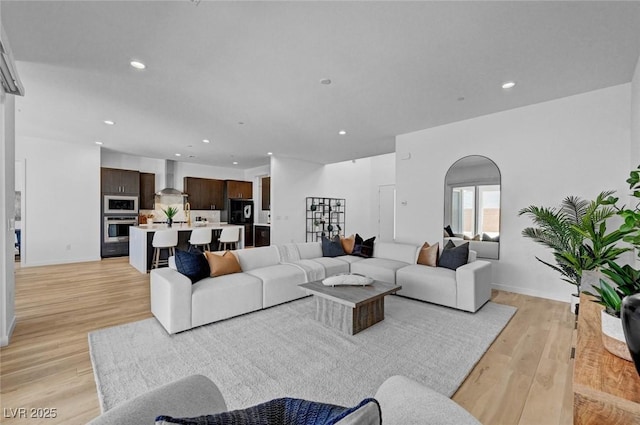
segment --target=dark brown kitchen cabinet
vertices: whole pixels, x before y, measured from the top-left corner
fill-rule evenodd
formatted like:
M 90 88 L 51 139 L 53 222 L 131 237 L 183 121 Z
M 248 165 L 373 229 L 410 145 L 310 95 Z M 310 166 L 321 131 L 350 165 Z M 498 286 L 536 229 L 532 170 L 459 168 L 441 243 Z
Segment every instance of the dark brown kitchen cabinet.
M 253 186 L 252 182 L 247 181 L 227 180 L 226 183 L 227 199 L 253 199 Z
M 140 209 L 150 210 L 154 210 L 155 192 L 155 173 L 146 173 L 140 172 Z
M 190 205 L 192 210 L 220 210 L 224 209 L 224 193 L 225 183 L 223 180 L 189 177 L 184 177 L 184 192 L 189 195 L 187 199 Z
M 270 245 L 270 226 L 256 225 L 255 228 L 255 232 L 254 236 L 255 240 L 255 247 L 268 246 Z
M 254 228 L 253 224 L 244 224 L 244 228 L 245 233 L 244 242 L 245 247 L 249 247 L 254 246 Z
M 140 192 L 140 173 L 137 171 L 101 167 L 101 189 L 103 194 L 124 194 L 128 195 L 139 196 Z
M 261 198 L 262 210 L 266 211 L 270 210 L 270 177 L 263 177 L 261 180 L 262 184 L 261 185 Z

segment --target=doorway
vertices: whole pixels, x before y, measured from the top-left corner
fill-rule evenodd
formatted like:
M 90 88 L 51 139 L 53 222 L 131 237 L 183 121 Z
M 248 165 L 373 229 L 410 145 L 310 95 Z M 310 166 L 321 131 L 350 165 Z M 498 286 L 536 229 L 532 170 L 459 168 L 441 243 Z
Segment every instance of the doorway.
M 396 193 L 395 185 L 380 185 L 379 188 L 378 213 L 378 240 L 387 242 L 395 240 L 395 215 Z

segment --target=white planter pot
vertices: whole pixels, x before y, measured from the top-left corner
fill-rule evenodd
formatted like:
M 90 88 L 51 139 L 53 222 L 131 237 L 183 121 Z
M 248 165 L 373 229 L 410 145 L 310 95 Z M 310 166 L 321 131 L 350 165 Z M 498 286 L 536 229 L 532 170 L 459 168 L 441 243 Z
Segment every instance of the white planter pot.
M 601 315 L 602 337 L 603 344 L 606 349 L 613 354 L 626 360 L 632 361 L 631 355 L 627 346 L 622 325 L 621 319 L 610 315 L 605 312 L 605 310 L 602 310 Z

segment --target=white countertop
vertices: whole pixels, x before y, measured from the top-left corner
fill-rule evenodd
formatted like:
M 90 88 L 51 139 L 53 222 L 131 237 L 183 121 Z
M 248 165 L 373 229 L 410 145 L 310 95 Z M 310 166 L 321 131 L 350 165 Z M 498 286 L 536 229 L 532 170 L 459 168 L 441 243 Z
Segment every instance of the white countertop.
M 242 225 L 235 225 L 224 223 L 209 223 L 204 226 L 195 226 L 193 221 L 190 227 L 185 223 L 174 223 L 170 229 L 181 231 L 190 231 L 194 229 L 204 228 L 217 229 L 221 229 L 225 227 L 245 227 Z M 169 227 L 165 224 L 143 224 L 136 226 L 130 226 L 134 229 L 144 232 L 154 232 L 160 230 L 165 230 Z
M 270 227 L 271 224 L 269 223 L 254 223 L 254 226 L 263 226 Z

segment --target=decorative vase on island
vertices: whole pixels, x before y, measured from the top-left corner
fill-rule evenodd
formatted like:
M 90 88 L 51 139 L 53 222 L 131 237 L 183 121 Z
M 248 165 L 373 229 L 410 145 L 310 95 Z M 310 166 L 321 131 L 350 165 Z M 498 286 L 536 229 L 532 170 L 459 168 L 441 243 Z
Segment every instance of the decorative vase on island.
M 172 227 L 173 219 L 171 218 L 167 218 L 167 227 L 170 228 Z
M 628 348 L 638 373 L 640 376 L 640 293 L 625 297 L 622 301 L 621 310 L 621 321 Z

